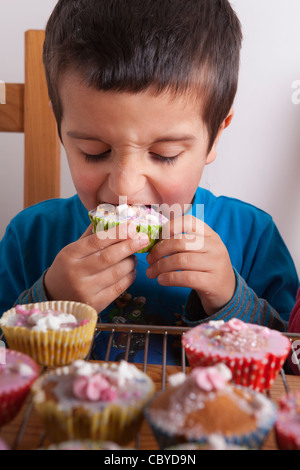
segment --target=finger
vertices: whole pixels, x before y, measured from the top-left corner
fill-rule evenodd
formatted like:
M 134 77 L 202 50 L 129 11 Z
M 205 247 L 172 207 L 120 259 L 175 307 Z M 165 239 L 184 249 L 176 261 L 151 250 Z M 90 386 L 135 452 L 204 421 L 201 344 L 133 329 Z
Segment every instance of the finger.
M 180 252 L 160 259 L 151 265 L 147 269 L 147 276 L 151 279 L 158 277 L 161 274 L 176 271 L 195 271 L 210 272 L 213 267 L 211 262 L 211 258 L 206 256 L 201 253 L 187 252 Z
M 167 286 L 186 287 L 198 291 L 209 292 L 211 288 L 211 284 L 212 276 L 209 272 L 183 271 L 177 271 L 173 272 L 163 273 L 158 276 L 157 280 L 160 285 Z
M 136 225 L 124 223 L 104 231 L 93 234 L 82 236 L 81 239 L 73 244 L 73 248 L 76 253 L 72 256 L 79 258 L 83 258 L 92 254 L 98 251 L 126 240 L 136 241 L 136 243 L 128 244 L 135 250 L 131 253 L 128 252 L 127 256 L 141 249 L 149 244 L 149 239 L 147 235 L 141 232 L 139 233 L 136 232 Z M 88 230 L 84 234 L 88 234 Z
M 189 215 L 175 218 L 170 220 L 165 224 L 163 225 L 162 232 L 162 238 L 167 239 L 173 237 L 179 236 L 184 233 L 191 233 L 191 234 L 195 233 L 203 235 L 205 227 L 207 227 L 207 231 L 211 230 L 203 221 L 193 216 Z
M 91 255 L 88 253 L 85 257 L 90 263 L 90 257 L 98 258 L 97 265 L 98 263 L 98 270 L 104 270 L 112 266 L 117 264 L 124 259 L 133 256 L 137 252 L 146 247 L 150 242 L 148 237 L 144 234 L 138 234 L 138 238 L 130 238 L 101 249 L 95 252 Z
M 135 257 L 131 256 L 133 257 L 126 258 L 118 263 L 113 265 L 106 269 L 97 273 L 91 277 L 91 282 L 96 286 L 101 286 L 101 290 L 106 289 L 106 288 L 118 283 L 125 277 L 130 273 L 134 271 L 136 267 Z
M 168 243 L 163 243 L 172 239 L 180 240 L 184 239 L 186 244 L 180 245 L 183 250 L 198 251 L 202 249 L 204 236 L 208 234 L 212 234 L 215 232 L 201 220 L 189 215 L 189 216 L 178 217 L 167 222 L 162 229 L 161 239 L 162 241 L 155 245 L 147 257 L 147 261 L 150 263 L 162 256 L 167 256 L 168 253 L 164 254 L 164 250 L 168 247 Z M 198 235 L 203 238 L 194 239 L 192 235 Z M 176 251 L 180 251 L 180 248 L 175 246 L 173 246 Z M 170 245 L 168 249 L 171 249 Z
M 95 295 L 93 303 L 99 312 L 103 310 L 121 295 L 131 286 L 134 281 L 136 277 L 136 272 L 137 271 L 133 270 L 117 282 L 110 286 L 104 289 L 99 291 L 97 295 Z
M 160 259 L 175 253 L 186 252 L 204 252 L 208 250 L 208 246 L 211 244 L 205 240 L 203 236 L 196 234 L 181 234 L 181 237 L 174 238 L 162 240 L 155 245 L 147 257 L 148 264 L 152 264 L 156 262 Z

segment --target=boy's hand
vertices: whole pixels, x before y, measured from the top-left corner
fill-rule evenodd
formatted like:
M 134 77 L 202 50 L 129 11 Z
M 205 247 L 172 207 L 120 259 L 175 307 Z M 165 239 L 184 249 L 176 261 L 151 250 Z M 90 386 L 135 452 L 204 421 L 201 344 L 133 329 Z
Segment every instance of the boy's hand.
M 169 237 L 162 240 L 153 247 L 147 258 L 150 265 L 146 272 L 149 278 L 157 278 L 160 285 L 171 286 L 189 287 L 197 292 L 207 315 L 211 315 L 222 308 L 231 300 L 236 288 L 236 280 L 227 249 L 217 234 L 207 224 L 192 216 L 184 216 L 171 220 L 163 229 L 163 233 L 168 233 Z
M 125 291 L 134 281 L 136 274 L 136 258 L 134 254 L 149 244 L 149 239 L 145 233 L 136 233 L 136 227 L 132 224 L 122 224 L 107 231 L 94 234 L 90 225 L 79 240 L 63 248 L 58 254 L 45 275 L 45 288 L 49 299 L 79 301 L 90 305 L 100 312 Z

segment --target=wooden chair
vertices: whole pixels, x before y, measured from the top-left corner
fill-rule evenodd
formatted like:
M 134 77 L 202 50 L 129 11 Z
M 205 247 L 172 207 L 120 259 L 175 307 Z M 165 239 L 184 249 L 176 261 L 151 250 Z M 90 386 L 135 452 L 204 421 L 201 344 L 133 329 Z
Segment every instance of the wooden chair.
M 6 83 L 6 104 L 0 104 L 0 132 L 24 132 L 24 208 L 47 199 L 60 196 L 60 162 L 61 146 L 57 131 L 55 119 L 49 104 L 49 100 L 42 59 L 42 50 L 44 38 L 44 31 L 36 30 L 30 30 L 25 33 L 25 84 Z

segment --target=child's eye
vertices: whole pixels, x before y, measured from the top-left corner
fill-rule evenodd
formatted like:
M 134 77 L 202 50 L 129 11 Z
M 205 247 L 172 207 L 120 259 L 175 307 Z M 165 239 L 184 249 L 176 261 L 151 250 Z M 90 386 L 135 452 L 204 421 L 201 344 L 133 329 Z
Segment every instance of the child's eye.
M 179 156 L 180 155 L 171 156 L 173 157 L 168 157 L 157 154 L 152 153 L 152 156 L 157 160 L 163 163 L 172 164 L 174 164 L 178 158 Z
M 99 154 L 90 154 L 84 153 L 85 158 L 87 162 L 95 162 L 105 158 L 108 157 L 111 151 L 112 150 L 108 150 L 104 152 Z

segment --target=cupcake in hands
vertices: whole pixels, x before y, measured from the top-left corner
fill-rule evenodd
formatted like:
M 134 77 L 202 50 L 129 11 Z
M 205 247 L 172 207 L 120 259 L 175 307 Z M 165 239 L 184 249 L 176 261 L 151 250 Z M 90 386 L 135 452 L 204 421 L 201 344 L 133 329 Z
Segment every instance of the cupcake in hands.
M 123 223 L 132 223 L 136 225 L 136 232 L 142 232 L 148 235 L 150 242 L 148 246 L 138 252 L 140 253 L 149 252 L 153 246 L 159 240 L 163 226 L 168 220 L 165 216 L 158 212 L 152 207 L 141 205 L 132 205 L 122 204 L 118 206 L 114 206 L 110 204 L 103 203 L 97 206 L 97 208 L 89 212 L 89 216 L 91 221 L 94 233 L 104 231 Z
M 232 379 L 235 383 L 246 386 L 258 391 L 263 391 L 270 388 L 275 378 L 285 361 L 291 348 L 290 340 L 279 332 L 260 325 L 246 323 L 236 319 L 232 319 L 227 322 L 221 321 L 211 321 L 196 326 L 183 335 L 182 342 L 191 367 L 208 366 L 221 362 L 227 365 L 232 373 Z
M 154 384 L 149 376 L 142 372 L 135 366 L 124 361 L 117 363 L 106 363 L 90 362 L 79 360 L 70 365 L 46 373 L 37 380 L 32 388 L 35 407 L 40 416 L 50 440 L 55 443 L 76 439 L 87 439 L 95 441 L 110 441 L 120 445 L 125 445 L 136 436 L 143 418 L 143 409 L 155 390 Z
M 39 374 L 39 367 L 33 359 L 26 355 L 10 349 L 5 349 L 5 361 L 0 363 L 0 427 L 12 420 L 19 412 L 30 390 L 30 387 L 37 378 Z
M 97 319 L 97 314 L 96 310 L 89 306 L 81 303 L 64 301 L 52 301 L 33 304 L 23 305 L 18 305 L 4 313 L 0 321 L 0 326 L 8 343 L 10 348 L 23 352 L 34 358 L 38 364 L 48 366 L 60 366 L 68 364 L 77 359 L 82 359 L 86 357 L 90 349 L 93 340 Z
M 273 425 L 276 417 L 276 407 L 269 399 L 262 394 L 247 388 L 230 383 L 232 377 L 230 369 L 222 363 L 211 367 L 198 367 L 192 370 L 191 375 L 177 374 L 170 377 L 170 386 L 165 390 L 157 394 L 146 408 L 145 415 L 161 449 L 177 446 L 186 443 L 194 443 L 200 445 L 208 444 L 214 438 L 218 436 L 229 445 L 240 446 L 245 446 L 249 448 L 260 448 Z

